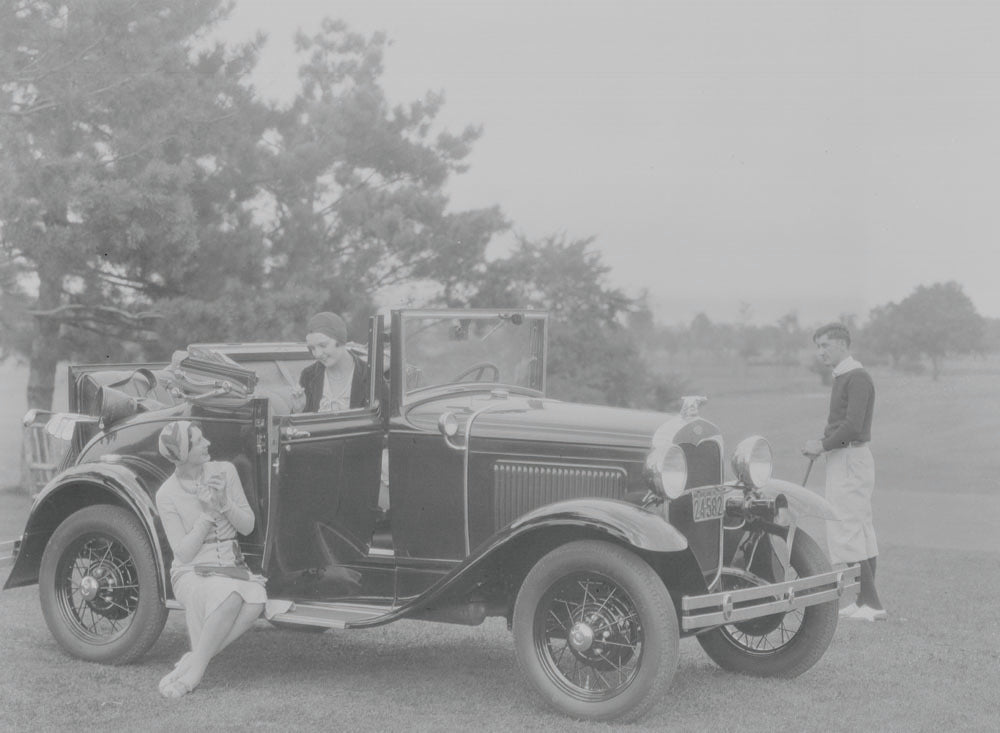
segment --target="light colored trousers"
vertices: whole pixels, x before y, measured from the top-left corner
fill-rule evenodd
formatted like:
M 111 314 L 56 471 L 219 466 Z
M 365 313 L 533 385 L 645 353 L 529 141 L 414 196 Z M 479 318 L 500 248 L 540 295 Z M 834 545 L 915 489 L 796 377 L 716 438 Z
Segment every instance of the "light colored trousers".
M 839 520 L 827 522 L 827 533 L 831 564 L 852 563 L 878 556 L 878 551 L 874 526 L 871 501 L 874 485 L 874 460 L 868 444 L 832 450 L 826 453 L 826 497 Z

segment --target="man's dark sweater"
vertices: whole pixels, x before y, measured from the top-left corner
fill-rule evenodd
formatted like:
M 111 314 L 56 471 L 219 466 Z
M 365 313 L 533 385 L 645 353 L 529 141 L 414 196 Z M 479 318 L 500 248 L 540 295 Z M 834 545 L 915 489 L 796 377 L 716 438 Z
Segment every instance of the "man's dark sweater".
M 871 438 L 871 427 L 875 397 L 874 384 L 868 372 L 861 367 L 847 372 L 835 378 L 833 383 L 828 421 L 822 442 L 823 447 L 826 451 L 845 447 L 852 442 L 868 442 Z

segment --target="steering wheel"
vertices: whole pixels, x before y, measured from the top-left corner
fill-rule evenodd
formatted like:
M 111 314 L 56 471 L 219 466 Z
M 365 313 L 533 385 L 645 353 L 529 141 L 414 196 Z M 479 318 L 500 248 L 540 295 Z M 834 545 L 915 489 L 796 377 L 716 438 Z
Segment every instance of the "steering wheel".
M 499 382 L 500 371 L 498 366 L 494 362 L 484 361 L 475 364 L 464 370 L 453 378 L 451 382 L 459 382 L 473 374 L 477 375 L 473 381 L 480 382 L 485 380 L 483 378 L 487 372 L 492 372 L 492 382 Z

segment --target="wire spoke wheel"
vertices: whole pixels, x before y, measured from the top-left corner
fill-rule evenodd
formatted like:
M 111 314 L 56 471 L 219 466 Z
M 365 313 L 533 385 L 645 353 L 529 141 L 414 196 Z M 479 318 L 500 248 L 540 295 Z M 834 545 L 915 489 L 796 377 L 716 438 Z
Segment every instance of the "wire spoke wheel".
M 663 581 L 644 560 L 628 549 L 605 541 L 581 540 L 561 545 L 537 561 L 523 581 L 515 603 L 512 622 L 516 656 L 528 685 L 543 701 L 565 714 L 581 719 L 627 721 L 641 717 L 667 690 L 677 667 L 679 633 L 675 609 Z
M 50 631 L 62 647 L 72 655 L 89 661 L 117 664 L 134 662 L 149 649 L 160 634 L 167 617 L 167 610 L 161 596 L 158 577 L 158 562 L 144 527 L 132 512 L 117 506 L 95 505 L 72 514 L 59 525 L 46 545 L 39 571 L 39 593 L 43 614 Z
M 102 644 L 114 641 L 127 632 L 139 607 L 139 587 L 138 570 L 131 554 L 121 542 L 103 535 L 91 535 L 80 539 L 63 554 L 57 576 L 62 579 L 56 592 L 59 608 L 69 628 L 82 640 L 91 644 Z
M 837 600 L 827 602 L 723 626 L 701 634 L 697 637 L 704 650 L 721 667 L 731 671 L 758 676 L 791 678 L 802 674 L 820 659 L 829 645 L 837 625 Z M 830 567 L 824 554 L 809 535 L 801 530 L 796 534 L 790 556 L 790 568 L 785 568 L 768 557 L 761 568 L 781 567 L 783 573 L 787 571 L 789 579 L 807 577 L 828 571 Z M 729 568 L 724 570 L 721 579 L 723 589 L 730 590 L 752 587 L 773 581 L 768 578 Z
M 552 681 L 569 695 L 584 701 L 606 700 L 618 694 L 634 680 L 641 665 L 644 635 L 635 603 L 627 592 L 608 578 L 595 574 L 579 573 L 561 580 L 549 589 L 538 606 L 535 624 L 535 645 L 546 672 Z
M 720 630 L 729 642 L 746 653 L 752 655 L 767 655 L 780 650 L 792 642 L 802 627 L 805 616 L 805 609 L 795 609 L 787 613 L 776 614 L 725 626 Z M 726 591 L 756 586 L 743 576 L 729 575 L 723 573 L 722 580 L 722 588 Z M 792 568 L 789 580 L 799 578 L 798 573 Z

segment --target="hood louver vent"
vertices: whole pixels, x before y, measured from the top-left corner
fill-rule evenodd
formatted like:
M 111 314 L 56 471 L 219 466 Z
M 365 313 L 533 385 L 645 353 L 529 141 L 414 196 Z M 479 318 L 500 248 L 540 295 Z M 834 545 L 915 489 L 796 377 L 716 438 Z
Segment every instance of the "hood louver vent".
M 598 466 L 535 462 L 514 462 L 500 460 L 494 466 L 494 518 L 496 527 L 504 527 L 518 517 L 540 506 L 566 499 L 587 497 L 620 498 L 626 493 L 627 477 L 623 468 Z

